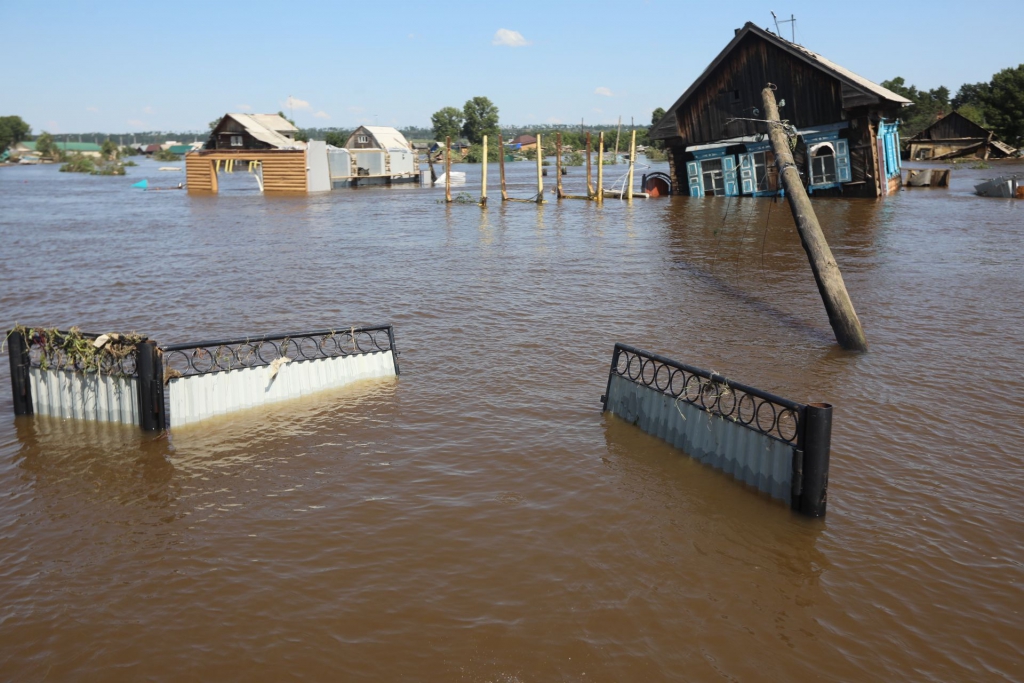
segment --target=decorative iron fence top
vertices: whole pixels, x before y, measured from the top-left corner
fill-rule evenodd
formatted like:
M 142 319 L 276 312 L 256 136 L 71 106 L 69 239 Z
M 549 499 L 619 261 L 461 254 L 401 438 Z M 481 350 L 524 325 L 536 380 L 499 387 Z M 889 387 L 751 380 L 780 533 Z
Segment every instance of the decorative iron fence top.
M 279 358 L 286 357 L 294 361 L 312 360 L 391 351 L 397 355 L 394 342 L 392 325 L 375 325 L 255 336 L 235 339 L 215 340 L 161 346 L 166 380 L 183 377 L 269 365 Z
M 44 370 L 58 370 L 105 375 L 132 377 L 137 374 L 136 361 L 136 344 L 148 341 L 148 337 L 135 334 L 97 333 L 83 332 L 75 328 L 65 330 L 54 328 L 33 327 L 12 329 L 8 334 L 22 331 L 26 340 L 30 366 Z
M 802 438 L 802 427 L 805 405 L 729 379 L 717 373 L 701 369 L 621 343 L 615 343 L 611 373 L 689 404 L 712 415 L 728 419 L 770 437 L 799 447 Z

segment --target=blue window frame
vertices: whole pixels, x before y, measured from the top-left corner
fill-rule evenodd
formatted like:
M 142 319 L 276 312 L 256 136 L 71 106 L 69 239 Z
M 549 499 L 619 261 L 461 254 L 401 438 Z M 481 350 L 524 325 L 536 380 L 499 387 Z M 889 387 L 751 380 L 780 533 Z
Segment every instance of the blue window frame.
M 724 153 L 726 148 L 724 146 L 706 150 L 694 151 L 695 160 L 686 163 L 689 190 L 692 197 L 715 196 L 738 196 L 740 192 L 740 170 L 737 165 L 737 156 Z
M 886 178 L 891 178 L 899 176 L 901 172 L 901 165 L 899 145 L 898 121 L 890 123 L 881 118 L 879 125 L 878 137 L 883 143 L 883 158 Z

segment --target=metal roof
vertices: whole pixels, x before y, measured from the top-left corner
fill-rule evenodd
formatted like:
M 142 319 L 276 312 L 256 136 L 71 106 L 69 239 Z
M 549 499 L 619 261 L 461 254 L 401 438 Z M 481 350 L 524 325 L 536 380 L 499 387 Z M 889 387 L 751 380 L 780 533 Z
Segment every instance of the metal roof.
M 352 133 L 346 146 L 353 141 L 351 139 L 362 131 L 371 135 L 380 149 L 384 149 L 390 151 L 411 151 L 412 148 L 404 136 L 396 129 L 392 127 L 368 126 L 362 126 Z
M 674 113 L 696 90 L 711 73 L 748 34 L 752 33 L 772 43 L 808 63 L 832 75 L 842 83 L 844 99 L 847 98 L 848 91 L 859 94 L 871 101 L 883 100 L 905 106 L 913 102 L 851 71 L 800 45 L 793 43 L 748 22 L 743 28 L 737 31 L 734 37 L 697 79 L 690 86 L 678 100 L 669 108 L 664 117 L 655 124 L 651 131 L 651 138 L 658 139 L 673 137 L 676 133 Z
M 245 128 L 248 133 L 258 140 L 276 148 L 285 149 L 304 149 L 306 144 L 288 137 L 282 133 L 293 133 L 299 130 L 283 117 L 277 114 L 257 114 L 229 113 L 225 115 L 232 118 Z

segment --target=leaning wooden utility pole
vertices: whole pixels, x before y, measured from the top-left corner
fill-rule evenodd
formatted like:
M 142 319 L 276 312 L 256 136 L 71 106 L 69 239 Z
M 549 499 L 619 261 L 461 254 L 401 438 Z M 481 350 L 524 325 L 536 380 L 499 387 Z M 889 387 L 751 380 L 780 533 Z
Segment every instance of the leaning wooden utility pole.
M 615 148 L 612 163 L 618 163 L 618 159 L 619 143 L 621 128 L 621 116 L 619 116 L 616 137 Z
M 482 138 L 482 162 L 481 195 L 480 203 L 483 205 L 487 203 L 487 167 L 488 145 L 488 140 L 485 134 Z
M 772 88 L 767 86 L 762 92 L 770 139 L 778 171 L 805 251 L 836 338 L 841 347 L 847 350 L 867 351 L 866 337 L 847 291 L 840 271 L 822 231 L 802 182 L 791 151 L 788 136 L 781 123 L 778 108 Z
M 604 144 L 604 133 L 602 130 L 599 134 L 597 170 L 597 178 L 596 199 L 599 204 L 603 204 L 603 166 Z

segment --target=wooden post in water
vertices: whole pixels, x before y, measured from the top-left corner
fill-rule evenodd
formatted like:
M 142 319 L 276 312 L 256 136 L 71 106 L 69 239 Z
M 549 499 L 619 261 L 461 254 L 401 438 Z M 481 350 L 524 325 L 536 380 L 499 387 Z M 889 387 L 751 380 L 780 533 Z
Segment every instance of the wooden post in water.
M 802 245 L 806 253 L 834 333 L 840 346 L 846 350 L 867 351 L 867 343 L 865 335 L 845 286 L 841 273 L 822 231 L 802 182 L 791 151 L 787 134 L 781 124 L 777 104 L 771 87 L 765 87 L 762 92 L 770 139 L 779 175 L 799 233 Z
M 612 163 L 618 164 L 618 158 L 619 143 L 621 128 L 621 116 L 619 116 L 616 137 L 615 147 L 613 159 Z
M 543 151 L 541 137 L 539 133 L 536 137 L 536 160 L 537 188 L 538 192 L 536 202 L 541 205 L 544 201 L 543 192 L 544 194 L 542 175 L 542 169 Z
M 604 133 L 602 130 L 599 134 L 597 172 L 597 180 L 596 197 L 598 204 L 603 204 L 603 163 L 604 141 Z
M 588 197 L 592 198 L 594 191 L 592 181 L 591 154 L 591 135 L 589 131 L 586 134 L 586 169 L 587 191 Z
M 452 201 L 451 192 L 451 160 L 450 162 L 451 145 L 450 136 L 446 136 L 445 180 L 446 203 L 450 203 Z
M 501 135 L 499 134 L 498 138 L 499 148 L 499 163 L 500 185 L 502 201 L 508 201 L 505 177 L 504 156 L 504 147 Z
M 488 142 L 487 137 L 485 134 L 482 138 L 482 153 L 483 151 L 482 168 L 481 205 L 486 204 L 487 198 L 487 168 Z
M 634 171 L 636 144 L 636 132 L 635 129 L 632 133 L 631 138 L 629 162 L 629 167 L 627 176 L 626 201 L 631 201 L 633 197 Z
M 561 152 L 561 134 L 560 132 L 556 134 L 556 199 L 562 199 L 562 184 L 561 173 L 562 169 Z

